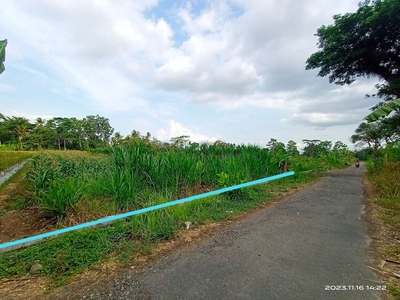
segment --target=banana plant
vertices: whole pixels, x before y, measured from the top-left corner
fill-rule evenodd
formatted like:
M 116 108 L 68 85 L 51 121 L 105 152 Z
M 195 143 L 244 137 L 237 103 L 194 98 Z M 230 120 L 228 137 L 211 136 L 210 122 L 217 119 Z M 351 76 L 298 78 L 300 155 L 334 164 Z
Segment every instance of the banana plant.
M 5 69 L 4 65 L 5 57 L 5 48 L 7 45 L 7 40 L 0 40 L 0 75 Z
M 370 114 L 363 119 L 367 120 L 369 122 L 374 122 L 378 120 L 380 118 L 385 117 L 395 110 L 400 109 L 400 98 L 395 100 L 394 100 L 378 108 Z

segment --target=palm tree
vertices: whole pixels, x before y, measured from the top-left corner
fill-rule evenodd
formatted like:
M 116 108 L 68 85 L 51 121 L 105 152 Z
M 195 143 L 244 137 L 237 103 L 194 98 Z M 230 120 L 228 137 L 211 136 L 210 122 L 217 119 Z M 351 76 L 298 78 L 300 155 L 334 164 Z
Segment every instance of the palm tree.
M 38 117 L 35 122 L 35 128 L 42 126 L 44 126 L 46 122 L 46 120 L 41 118 L 42 117 Z
M 10 132 L 14 133 L 17 136 L 20 149 L 21 150 L 23 149 L 22 144 L 23 140 L 29 132 L 30 127 L 32 126 L 26 118 L 22 117 L 16 117 L 14 116 L 11 118 L 6 117 L 7 126 Z
M 20 146 L 20 150 L 22 150 L 23 149 L 22 144 L 24 138 L 28 133 L 28 128 L 27 124 L 23 123 L 16 125 L 14 129 L 14 133 L 18 136 L 18 141 Z

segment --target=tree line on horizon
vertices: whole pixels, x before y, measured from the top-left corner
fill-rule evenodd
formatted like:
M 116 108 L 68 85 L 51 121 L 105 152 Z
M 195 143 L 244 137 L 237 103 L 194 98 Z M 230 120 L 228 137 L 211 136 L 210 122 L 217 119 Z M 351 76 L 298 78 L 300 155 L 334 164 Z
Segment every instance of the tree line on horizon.
M 9 117 L 0 113 L 0 145 L 18 145 L 18 150 L 35 150 L 48 149 L 71 150 L 86 150 L 110 146 L 110 139 L 114 131 L 107 118 L 96 115 L 97 116 L 89 115 L 82 119 L 61 117 L 55 117 L 48 120 L 38 117 L 33 124 L 27 118 L 14 116 Z
M 70 150 L 87 150 L 108 148 L 114 146 L 120 146 L 147 145 L 155 149 L 198 148 L 200 143 L 190 141 L 190 136 L 184 135 L 171 138 L 170 142 L 163 142 L 151 136 L 149 132 L 142 136 L 139 131 L 133 130 L 131 134 L 124 136 L 117 132 L 114 133 L 114 128 L 109 124 L 109 119 L 98 115 L 94 116 L 90 115 L 82 119 L 71 117 L 56 117 L 46 120 L 42 118 L 38 118 L 32 123 L 27 118 L 14 116 L 9 117 L 0 113 L 0 146 L 7 150 L 43 150 L 47 149 Z M 333 151 L 349 151 L 348 146 L 339 140 L 334 144 L 330 141 L 312 140 L 304 139 L 303 142 L 305 146 L 302 150 L 302 155 L 312 157 L 316 157 L 327 154 Z M 286 145 L 272 137 L 264 149 L 273 152 L 275 155 L 284 157 L 289 156 L 296 156 L 300 155 L 296 141 L 290 140 Z M 220 147 L 237 145 L 217 140 L 213 144 Z

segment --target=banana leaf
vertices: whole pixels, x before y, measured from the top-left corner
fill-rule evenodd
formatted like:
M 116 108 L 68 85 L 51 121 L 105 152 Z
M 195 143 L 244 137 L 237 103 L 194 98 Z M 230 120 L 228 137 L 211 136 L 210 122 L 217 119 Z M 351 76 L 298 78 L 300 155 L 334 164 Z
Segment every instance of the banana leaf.
M 0 75 L 5 69 L 4 65 L 5 57 L 5 48 L 7 45 L 7 40 L 3 40 L 1 41 L 0 42 Z
M 394 100 L 378 108 L 370 114 L 363 119 L 367 120 L 369 122 L 374 122 L 378 120 L 380 118 L 384 117 L 388 115 L 393 111 L 399 109 L 400 109 L 400 98 L 395 100 Z

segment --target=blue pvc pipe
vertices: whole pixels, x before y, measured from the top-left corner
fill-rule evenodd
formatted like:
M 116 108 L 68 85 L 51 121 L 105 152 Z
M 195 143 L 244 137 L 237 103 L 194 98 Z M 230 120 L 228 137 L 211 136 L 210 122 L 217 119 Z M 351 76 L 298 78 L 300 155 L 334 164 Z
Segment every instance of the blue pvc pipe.
M 109 222 L 139 214 L 163 208 L 207 197 L 242 188 L 286 177 L 294 175 L 293 171 L 281 174 L 245 183 L 201 194 L 165 203 L 141 209 L 117 215 L 108 217 L 85 223 L 42 234 L 36 235 L 31 237 L 18 240 L 1 244 L 0 245 L 0 249 L 2 249 L 33 241 L 58 235 L 68 232 Z

